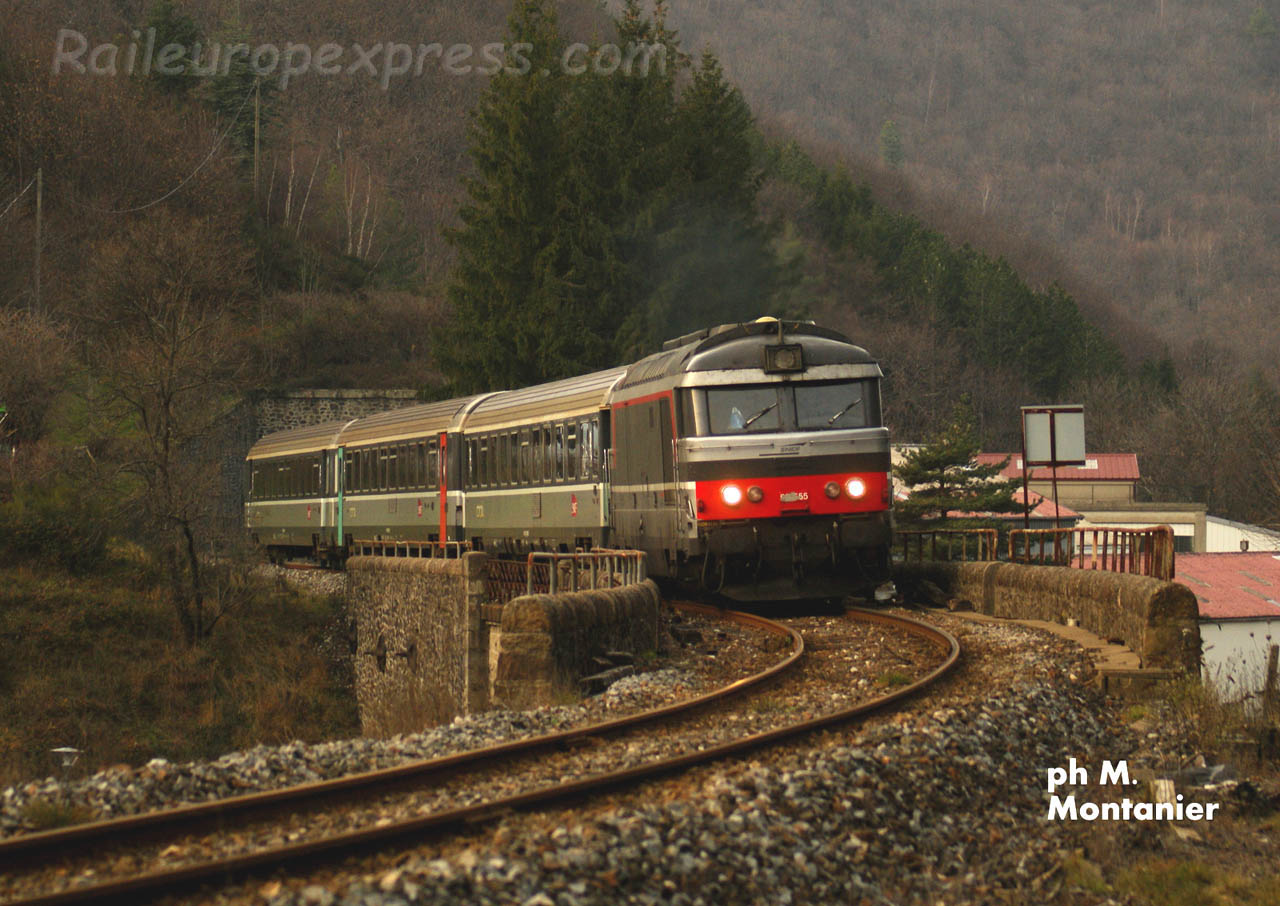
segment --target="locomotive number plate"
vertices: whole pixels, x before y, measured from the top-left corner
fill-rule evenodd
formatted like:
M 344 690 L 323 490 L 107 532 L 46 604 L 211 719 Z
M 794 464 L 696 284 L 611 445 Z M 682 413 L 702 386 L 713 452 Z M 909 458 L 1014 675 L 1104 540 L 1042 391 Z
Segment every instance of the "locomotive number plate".
M 782 503 L 791 503 L 807 501 L 809 498 L 808 492 L 801 491 L 799 492 L 788 492 L 781 494 L 779 498 Z

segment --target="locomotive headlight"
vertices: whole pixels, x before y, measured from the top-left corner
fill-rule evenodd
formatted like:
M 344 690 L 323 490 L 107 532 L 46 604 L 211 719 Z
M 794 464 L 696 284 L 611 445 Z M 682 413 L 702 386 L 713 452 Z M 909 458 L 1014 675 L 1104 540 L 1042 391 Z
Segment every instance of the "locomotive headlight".
M 845 482 L 845 489 L 847 494 L 854 499 L 860 499 L 866 492 L 866 483 L 860 478 L 856 477 L 852 477 Z
M 826 483 L 824 490 L 827 497 L 835 500 L 840 494 L 840 487 L 838 483 L 834 481 Z
M 724 503 L 730 506 L 736 506 L 740 504 L 743 498 L 743 494 L 740 488 L 735 485 L 730 484 L 722 487 L 721 492 L 721 496 Z
M 758 486 L 751 486 L 747 492 L 747 499 L 753 503 L 760 503 L 764 497 L 764 491 Z

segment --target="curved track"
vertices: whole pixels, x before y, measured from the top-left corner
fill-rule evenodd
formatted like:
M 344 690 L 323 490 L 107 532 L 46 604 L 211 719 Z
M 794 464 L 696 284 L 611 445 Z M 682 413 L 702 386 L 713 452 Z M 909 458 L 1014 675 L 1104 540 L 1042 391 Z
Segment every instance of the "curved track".
M 849 708 L 690 753 L 485 802 L 292 844 L 8 902 L 14 906 L 100 902 L 139 902 L 203 883 L 225 883 L 249 873 L 370 848 L 403 839 L 456 832 L 510 812 L 549 806 L 689 768 L 866 716 L 911 697 L 946 674 L 959 661 L 959 643 L 946 632 L 905 617 L 853 609 L 849 618 L 892 627 L 926 639 L 944 653 L 943 663 L 915 682 Z M 768 669 L 699 697 L 606 722 L 448 756 L 311 784 L 12 838 L 0 843 L 0 872 L 8 866 L 30 868 L 33 861 L 88 855 L 98 848 L 204 830 L 217 831 L 251 818 L 354 798 L 373 797 L 391 789 L 412 786 L 515 756 L 562 749 L 578 741 L 606 736 L 712 705 L 764 683 L 793 667 L 804 653 L 804 643 L 797 632 L 763 617 L 684 603 L 679 609 L 721 618 L 791 638 L 791 652 Z

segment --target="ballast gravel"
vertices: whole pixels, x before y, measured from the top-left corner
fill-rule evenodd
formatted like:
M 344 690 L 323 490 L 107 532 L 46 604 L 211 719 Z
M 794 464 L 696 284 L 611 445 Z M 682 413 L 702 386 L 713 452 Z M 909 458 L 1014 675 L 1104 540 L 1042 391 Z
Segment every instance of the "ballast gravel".
M 208 762 L 173 763 L 159 757 L 136 769 L 123 766 L 65 783 L 54 777 L 6 788 L 0 795 L 0 838 L 31 829 L 25 822 L 29 806 L 35 802 L 56 802 L 88 811 L 99 818 L 111 818 L 334 778 L 563 730 L 605 717 L 689 697 L 701 691 L 698 682 L 683 669 L 668 668 L 624 678 L 584 705 L 550 707 L 526 712 L 499 710 L 483 712 L 422 733 L 401 735 L 386 739 L 358 738 L 307 745 L 301 741 L 234 752 Z
M 1035 902 L 1055 864 L 1058 828 L 1045 822 L 1044 770 L 1086 747 L 1110 743 L 1113 730 L 1092 714 L 1097 703 L 1079 689 L 1026 682 L 994 692 L 985 703 L 942 708 L 853 737 L 844 744 L 743 763 L 706 775 L 673 800 L 566 818 L 562 825 L 544 832 L 508 833 L 502 846 L 478 846 L 442 859 L 415 853 L 379 874 L 369 874 L 340 886 L 313 884 L 294 890 L 263 889 L 271 906 L 399 906 L 411 903 L 514 903 L 526 906 L 579 906 L 583 904 L 895 903 L 900 904 Z
M 961 637 L 966 654 L 957 673 L 915 707 L 870 726 L 767 750 L 751 760 L 707 768 L 575 811 L 507 818 L 494 832 L 286 882 L 272 881 L 222 902 L 265 902 L 273 906 L 397 906 L 432 903 L 521 904 L 525 906 L 587 906 L 591 904 L 917 904 L 1062 903 L 1061 853 L 1075 845 L 1071 826 L 1047 822 L 1046 771 L 1073 756 L 1124 758 L 1136 741 L 1083 683 L 1091 669 L 1078 648 L 1053 637 L 1011 625 L 975 625 L 935 613 L 928 618 Z M 1101 903 L 1106 899 L 1073 890 L 1066 902 Z

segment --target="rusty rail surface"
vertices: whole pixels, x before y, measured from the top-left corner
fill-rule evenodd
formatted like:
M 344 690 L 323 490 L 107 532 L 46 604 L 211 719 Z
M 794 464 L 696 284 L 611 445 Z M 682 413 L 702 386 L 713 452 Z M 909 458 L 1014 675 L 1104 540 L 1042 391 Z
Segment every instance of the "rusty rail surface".
M 458 832 L 515 811 L 573 801 L 591 794 L 672 773 L 869 715 L 913 696 L 949 672 L 959 660 L 960 646 L 951 634 L 912 619 L 864 611 L 850 611 L 851 618 L 898 628 L 930 641 L 946 654 L 942 664 L 917 681 L 851 708 L 676 757 L 564 784 L 559 784 L 488 802 L 213 861 L 9 902 L 11 906 L 29 906 L 94 902 L 139 902 L 205 883 L 224 883 L 251 873 L 388 844 L 397 840 Z M 570 741 L 600 735 L 669 717 L 723 700 L 765 682 L 795 665 L 805 646 L 798 633 L 765 618 L 698 605 L 680 605 L 686 611 L 713 615 L 790 637 L 793 646 L 788 657 L 764 671 L 697 698 L 608 722 L 383 770 L 264 793 L 18 837 L 0 842 L 0 864 L 25 862 L 36 856 L 61 856 L 135 838 L 200 826 L 223 829 L 231 816 L 309 804 L 357 791 L 374 796 L 389 786 L 478 765 L 512 755 L 562 747 Z
M 978 528 L 974 529 L 943 529 L 900 531 L 895 532 L 901 541 L 903 562 L 911 562 L 911 548 L 914 541 L 915 560 L 922 563 L 925 559 L 925 538 L 929 539 L 928 551 L 930 560 L 991 561 L 998 559 L 998 538 L 996 528 Z M 970 541 L 974 541 L 975 552 L 973 558 L 969 556 Z M 955 540 L 959 541 L 959 557 L 954 554 Z M 939 538 L 945 539 L 945 547 L 940 549 Z
M 1134 574 L 1171 581 L 1175 574 L 1174 534 L 1171 526 L 1163 525 L 1144 529 L 1093 527 L 1079 527 L 1055 529 L 1016 529 L 1010 532 L 1008 554 L 1010 561 Z

